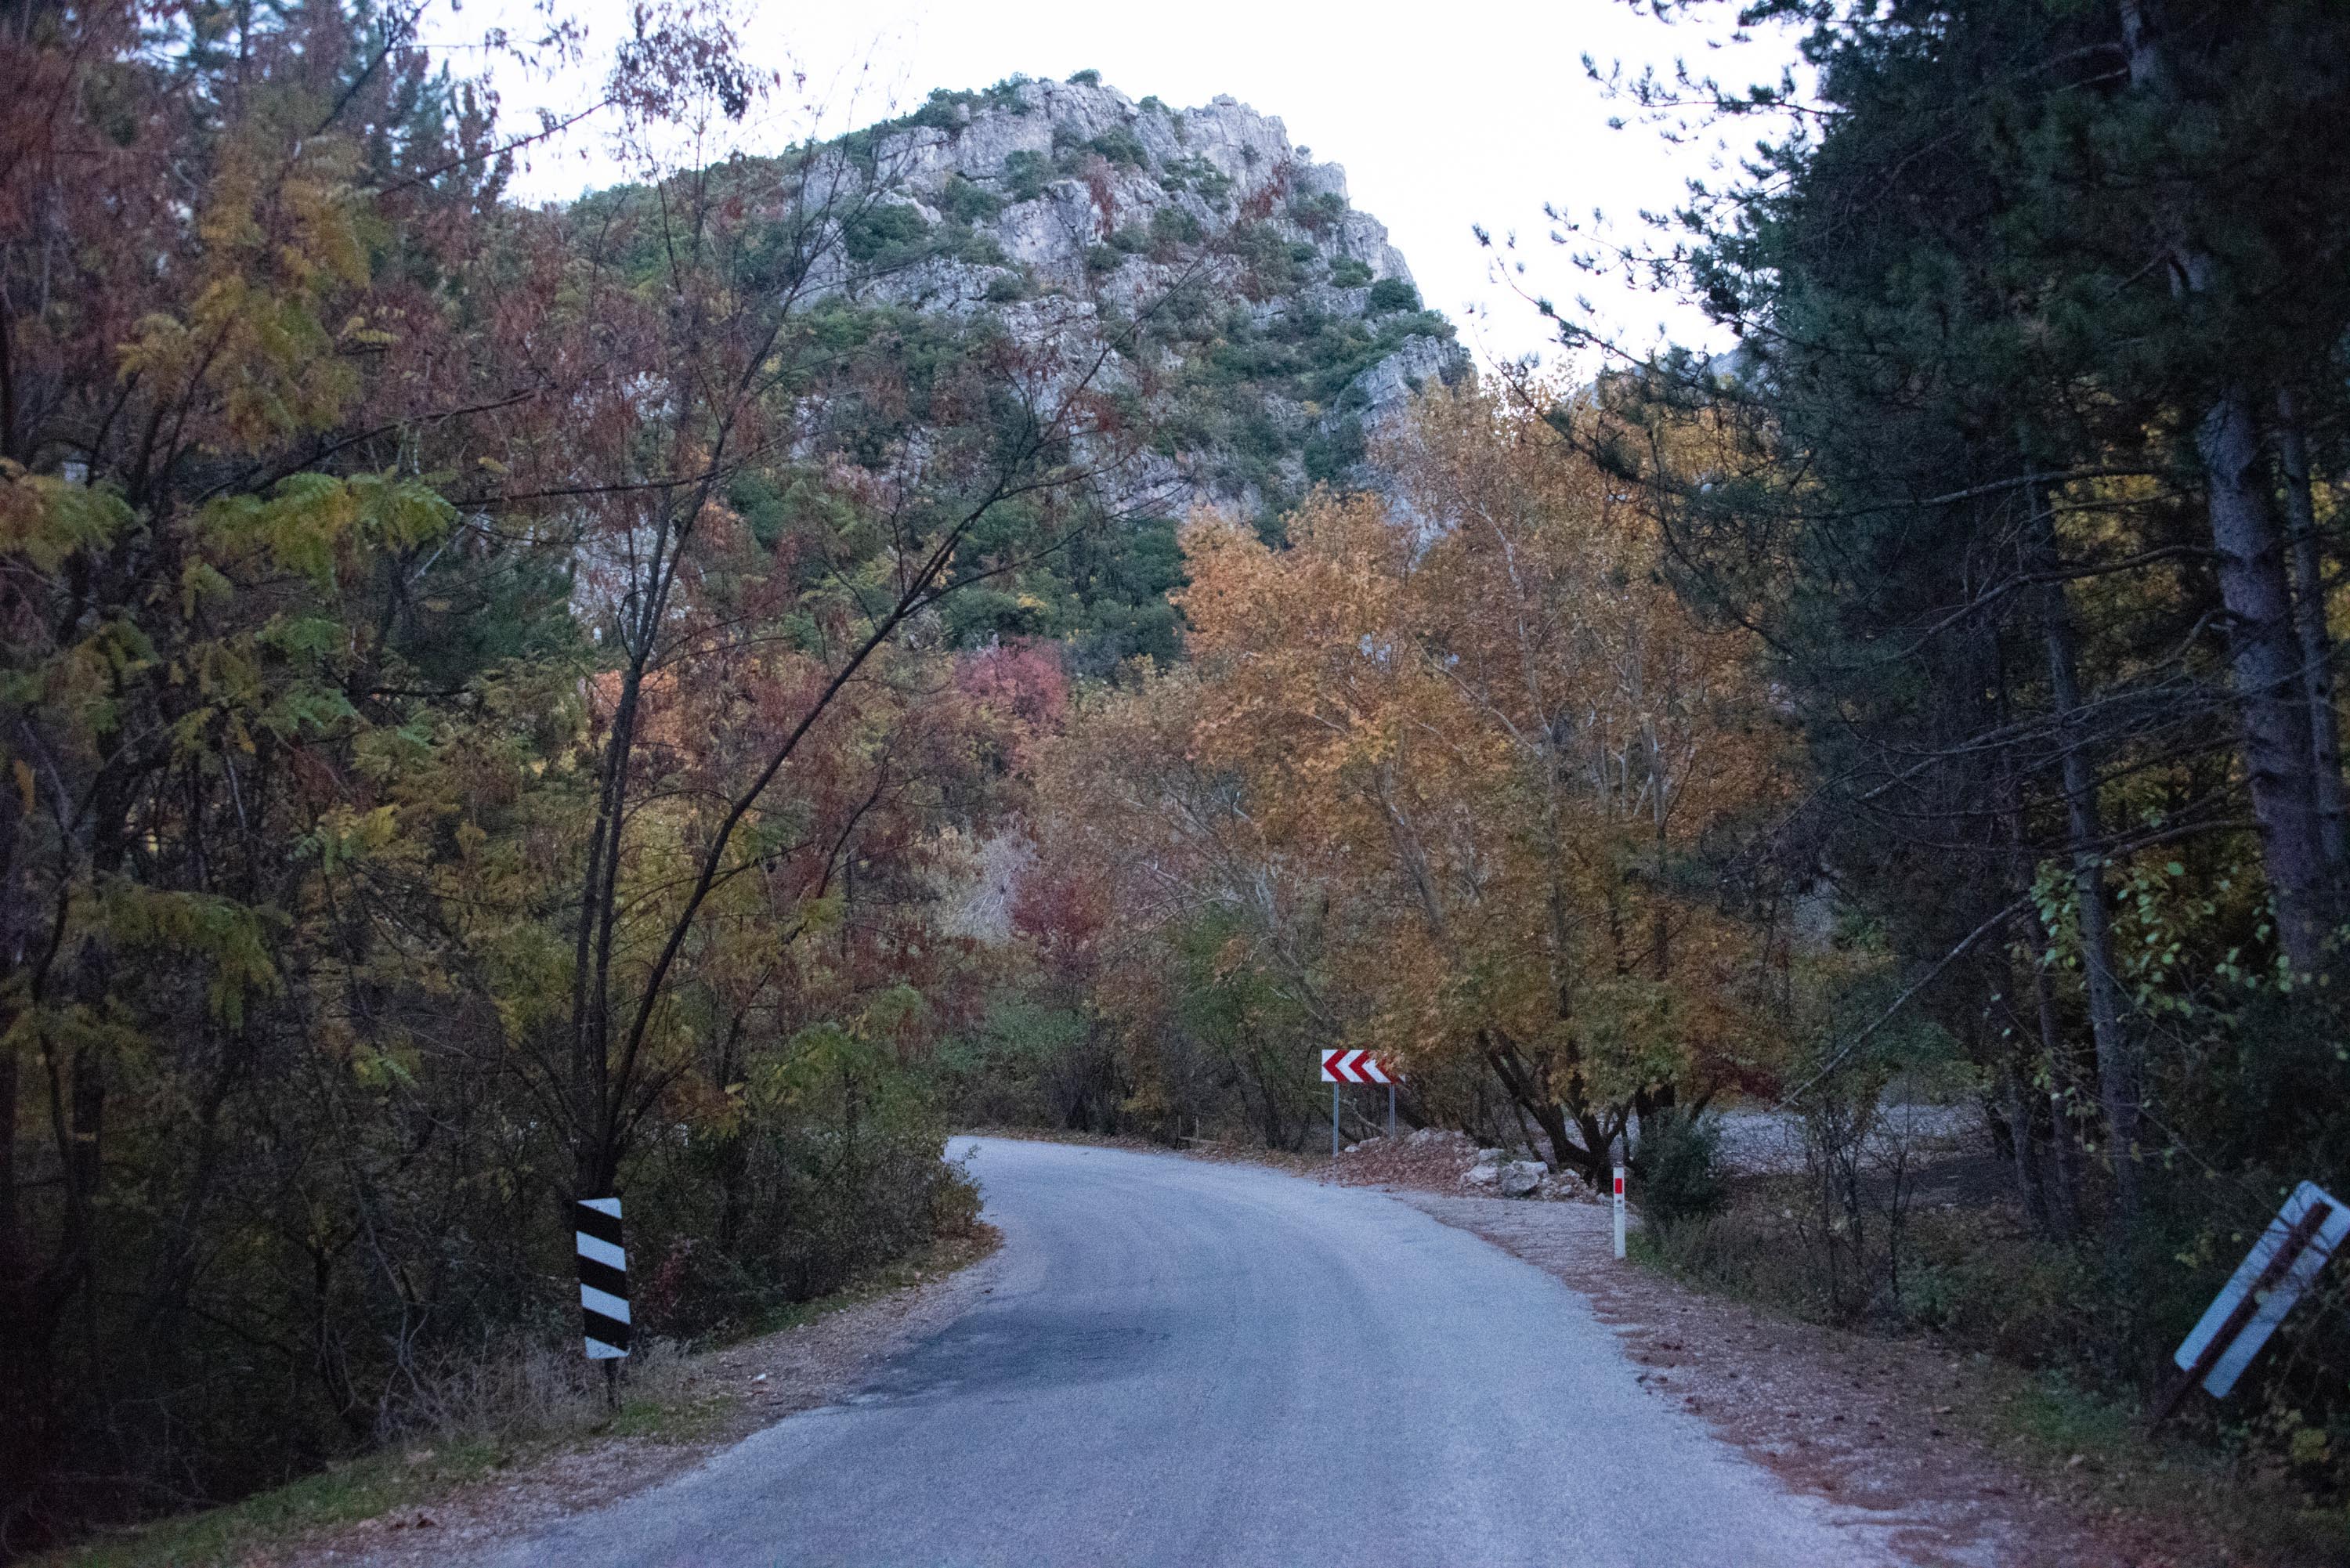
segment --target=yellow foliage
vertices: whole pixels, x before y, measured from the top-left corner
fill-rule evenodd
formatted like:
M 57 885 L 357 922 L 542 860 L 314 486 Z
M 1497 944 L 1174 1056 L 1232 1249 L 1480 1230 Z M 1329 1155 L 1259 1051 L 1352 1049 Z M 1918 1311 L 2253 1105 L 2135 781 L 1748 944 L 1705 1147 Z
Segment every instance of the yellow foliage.
M 1544 422 L 1474 395 L 1430 398 L 1384 454 L 1402 479 L 1395 497 L 1315 495 L 1290 520 L 1285 548 L 1220 516 L 1196 516 L 1182 533 L 1195 675 L 1155 678 L 1083 713 L 1077 753 L 1099 762 L 1173 746 L 1201 774 L 1236 787 L 1261 867 L 1329 908 L 1322 962 L 1350 1042 L 1412 1069 L 1467 1056 L 1519 1073 L 1593 1137 L 1643 1091 L 1711 1086 L 1754 1073 L 1772 1050 L 1770 958 L 1755 929 L 1722 910 L 1704 858 L 1712 839 L 1788 795 L 1787 738 L 1773 717 L 1751 638 L 1700 623 L 1664 582 L 1648 523 Z M 1056 839 L 1149 814 L 1149 803 L 1122 798 L 1154 786 L 1129 765 L 1046 773 Z M 1161 870 L 1176 857 L 1129 828 L 1123 855 Z

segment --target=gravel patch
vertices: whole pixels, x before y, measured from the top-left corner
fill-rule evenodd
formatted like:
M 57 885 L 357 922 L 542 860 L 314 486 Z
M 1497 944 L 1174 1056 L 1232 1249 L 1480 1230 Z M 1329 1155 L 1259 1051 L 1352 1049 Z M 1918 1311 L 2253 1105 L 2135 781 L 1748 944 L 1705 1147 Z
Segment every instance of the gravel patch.
M 1721 1134 L 1720 1154 L 1722 1165 L 1731 1171 L 1750 1175 L 1792 1175 L 1804 1170 L 1803 1118 L 1789 1111 L 1749 1107 L 1722 1111 L 1716 1119 Z M 1886 1132 L 1900 1136 L 1917 1157 L 1928 1159 L 1955 1156 L 1985 1140 L 1983 1116 L 1975 1106 L 1921 1104 L 1888 1104 L 1881 1111 L 1881 1124 Z

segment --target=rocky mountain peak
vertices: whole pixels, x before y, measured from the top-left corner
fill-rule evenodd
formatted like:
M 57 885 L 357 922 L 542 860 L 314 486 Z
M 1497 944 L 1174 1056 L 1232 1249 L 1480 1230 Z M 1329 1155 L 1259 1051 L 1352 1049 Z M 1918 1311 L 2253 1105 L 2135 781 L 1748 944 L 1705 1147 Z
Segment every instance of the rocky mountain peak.
M 1283 122 L 1226 96 L 1184 109 L 1127 95 L 1083 71 L 1066 82 L 1013 78 L 981 91 L 935 91 L 918 110 L 855 136 L 892 183 L 872 244 L 920 244 L 920 256 L 882 286 L 899 303 L 959 315 L 996 312 L 1015 334 L 1029 316 L 1065 326 L 1072 310 L 1134 315 L 1211 258 L 1212 301 L 1179 339 L 1160 338 L 1125 373 L 1149 390 L 1167 431 L 1146 483 L 1172 494 L 1175 510 L 1203 502 L 1254 514 L 1286 507 L 1314 483 L 1377 483 L 1365 461 L 1367 435 L 1393 416 L 1418 387 L 1466 375 L 1469 364 L 1442 316 L 1423 309 L 1407 265 L 1378 219 L 1350 205 L 1344 169 L 1294 145 Z

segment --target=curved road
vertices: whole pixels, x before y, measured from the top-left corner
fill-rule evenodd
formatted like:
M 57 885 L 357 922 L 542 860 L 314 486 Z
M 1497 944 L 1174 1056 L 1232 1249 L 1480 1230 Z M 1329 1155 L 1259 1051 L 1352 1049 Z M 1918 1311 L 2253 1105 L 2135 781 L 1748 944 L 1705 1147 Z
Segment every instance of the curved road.
M 983 1139 L 972 1167 L 1004 1238 L 983 1304 L 895 1362 L 849 1401 L 785 1419 L 669 1484 L 571 1521 L 499 1559 L 513 1565 L 1030 1565 L 1035 1564 L 1461 1564 L 1472 1568 L 1827 1568 L 1888 1562 L 1875 1532 L 1783 1488 L 1686 1415 L 1641 1390 L 1616 1339 L 1576 1294 L 1543 1272 L 1390 1199 L 1246 1167 L 1085 1147 Z

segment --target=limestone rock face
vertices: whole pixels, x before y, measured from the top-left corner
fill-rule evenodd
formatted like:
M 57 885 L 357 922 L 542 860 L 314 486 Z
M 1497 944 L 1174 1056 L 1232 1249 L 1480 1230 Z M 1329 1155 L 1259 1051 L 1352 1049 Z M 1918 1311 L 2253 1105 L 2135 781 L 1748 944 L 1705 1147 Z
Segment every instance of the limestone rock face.
M 1137 509 L 1175 518 L 1203 503 L 1252 517 L 1291 505 L 1312 485 L 1378 486 L 1367 444 L 1421 386 L 1459 381 L 1470 366 L 1443 317 L 1421 309 L 1408 266 L 1378 221 L 1349 205 L 1345 171 L 1293 145 L 1282 122 L 1225 96 L 1188 109 L 1133 99 L 1083 74 L 1069 83 L 1014 79 L 983 92 L 936 92 L 919 111 L 857 136 L 899 216 L 888 232 L 917 249 L 910 265 L 855 286 L 919 310 L 1000 318 L 1009 335 L 1078 362 L 1106 339 L 1118 345 L 1105 380 L 1120 392 L 1147 399 L 1167 431 L 1154 454 L 1120 480 Z

